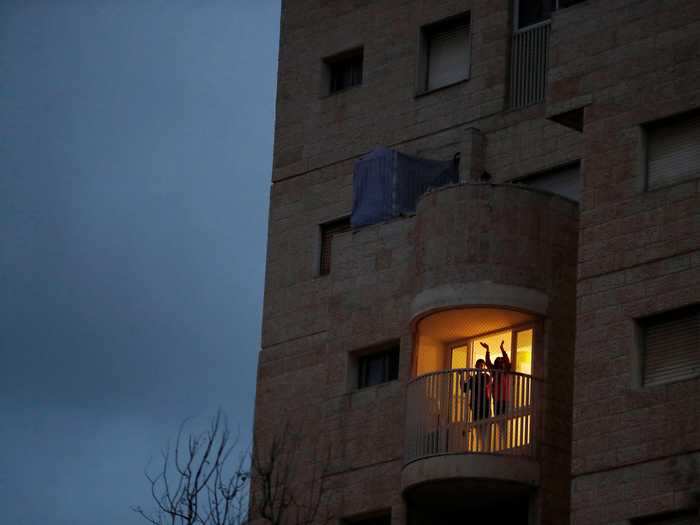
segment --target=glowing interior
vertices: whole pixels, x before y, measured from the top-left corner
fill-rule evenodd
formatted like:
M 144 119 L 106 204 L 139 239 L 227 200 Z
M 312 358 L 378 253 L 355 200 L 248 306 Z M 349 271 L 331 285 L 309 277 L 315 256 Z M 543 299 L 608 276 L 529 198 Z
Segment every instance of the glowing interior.
M 533 331 L 532 322 L 536 319 L 532 315 L 512 310 L 492 308 L 465 308 L 444 311 L 433 314 L 421 320 L 417 326 L 415 374 L 419 375 L 442 370 L 460 368 L 475 368 L 477 360 L 486 358 L 486 350 L 481 343 L 488 345 L 492 362 L 502 355 L 500 350 L 501 342 L 510 360 L 514 365 L 513 370 L 528 375 L 532 373 Z

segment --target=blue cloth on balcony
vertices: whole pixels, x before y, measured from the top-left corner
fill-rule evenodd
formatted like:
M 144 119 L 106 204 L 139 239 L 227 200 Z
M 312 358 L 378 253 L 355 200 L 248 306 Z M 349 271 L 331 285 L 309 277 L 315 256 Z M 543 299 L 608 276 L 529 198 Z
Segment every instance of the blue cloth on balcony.
M 353 227 L 368 225 L 387 220 L 393 216 L 393 198 L 396 157 L 396 152 L 386 148 L 377 148 L 354 163 L 353 184 L 353 205 L 351 219 L 351 223 Z
M 453 161 L 439 161 L 415 157 L 386 148 L 377 148 L 355 162 L 353 181 L 353 205 L 351 221 L 353 227 L 363 226 L 377 223 L 402 215 L 415 213 L 417 203 L 420 196 L 430 189 L 458 181 L 457 163 Z

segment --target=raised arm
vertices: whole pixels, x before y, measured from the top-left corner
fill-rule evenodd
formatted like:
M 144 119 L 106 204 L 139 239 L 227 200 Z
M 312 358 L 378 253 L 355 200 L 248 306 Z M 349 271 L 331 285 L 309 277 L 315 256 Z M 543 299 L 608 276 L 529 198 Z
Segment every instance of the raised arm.
M 481 342 L 480 343 L 481 346 L 486 349 L 486 354 L 485 359 L 486 365 L 488 369 L 492 369 L 493 368 L 493 364 L 491 361 L 490 357 L 489 346 L 487 343 Z
M 505 369 L 510 369 L 511 365 L 511 363 L 507 353 L 504 348 L 504 341 L 502 340 L 500 344 L 500 348 L 505 364 Z

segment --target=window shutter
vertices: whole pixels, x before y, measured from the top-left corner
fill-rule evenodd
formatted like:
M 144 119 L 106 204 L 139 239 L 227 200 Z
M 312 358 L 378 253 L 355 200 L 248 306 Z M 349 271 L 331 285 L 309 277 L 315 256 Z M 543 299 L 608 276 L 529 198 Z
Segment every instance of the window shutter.
M 581 194 L 581 185 L 580 166 L 578 164 L 564 167 L 544 173 L 530 176 L 514 182 L 525 184 L 535 188 L 558 194 L 578 202 L 580 202 Z
M 644 361 L 644 385 L 651 385 L 658 384 L 690 378 L 700 374 L 700 308 L 696 305 L 656 316 L 642 320 L 642 326 L 645 350 Z
M 649 127 L 647 138 L 648 148 L 647 154 L 648 158 L 647 187 L 653 189 L 700 176 L 700 112 L 695 112 L 690 115 L 682 116 Z
M 470 54 L 469 49 L 469 26 L 467 20 L 443 30 L 437 30 L 428 35 L 428 76 L 427 89 L 432 90 L 468 78 Z

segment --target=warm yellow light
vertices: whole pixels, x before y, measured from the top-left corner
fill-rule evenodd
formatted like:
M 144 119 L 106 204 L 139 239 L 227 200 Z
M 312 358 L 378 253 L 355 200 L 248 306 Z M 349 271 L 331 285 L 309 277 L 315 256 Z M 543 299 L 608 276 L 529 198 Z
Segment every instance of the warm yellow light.
M 532 350 L 533 332 L 532 328 L 527 330 L 519 331 L 516 336 L 516 371 L 524 374 L 531 375 L 532 369 Z

